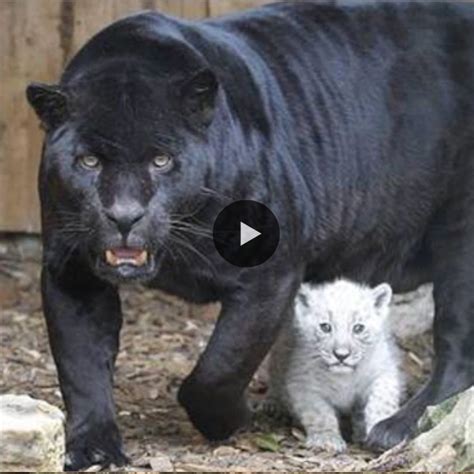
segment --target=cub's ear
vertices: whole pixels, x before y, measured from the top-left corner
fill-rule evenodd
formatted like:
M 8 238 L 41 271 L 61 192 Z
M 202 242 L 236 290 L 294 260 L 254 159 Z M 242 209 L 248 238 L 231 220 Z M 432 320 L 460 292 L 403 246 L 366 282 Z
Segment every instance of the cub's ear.
M 300 287 L 298 292 L 294 301 L 293 310 L 295 318 L 294 321 L 304 327 L 313 324 L 316 319 L 316 314 L 317 308 L 315 308 L 315 298 L 313 293 L 316 291 L 313 286 L 307 283 L 303 283 Z
M 309 296 L 309 292 L 307 286 L 308 285 L 302 284 L 298 292 L 294 301 L 294 307 L 300 315 L 301 313 L 307 312 L 310 306 Z
M 383 309 L 388 307 L 391 301 L 392 297 L 392 289 L 390 285 L 386 283 L 383 283 L 373 289 L 372 293 L 374 300 L 374 305 L 377 310 Z
M 27 86 L 26 93 L 28 101 L 35 111 L 46 130 L 50 130 L 62 124 L 66 119 L 68 114 L 67 105 L 67 98 L 64 92 L 63 93 L 58 85 L 49 85 L 38 83 L 32 83 Z
M 181 86 L 181 98 L 186 112 L 192 123 L 198 125 L 207 127 L 211 123 L 214 113 L 215 102 L 219 85 L 215 75 L 210 69 L 201 69 L 190 78 L 184 81 Z

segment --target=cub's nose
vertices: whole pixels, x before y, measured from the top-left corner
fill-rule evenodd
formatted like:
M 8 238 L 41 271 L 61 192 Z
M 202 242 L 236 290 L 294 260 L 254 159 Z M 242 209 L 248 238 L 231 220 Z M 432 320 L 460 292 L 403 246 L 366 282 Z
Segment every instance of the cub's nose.
M 333 353 L 335 357 L 340 361 L 338 362 L 343 362 L 348 358 L 350 354 L 350 350 L 346 348 L 336 348 L 338 349 L 334 349 Z
M 134 200 L 132 201 L 116 201 L 110 208 L 105 211 L 107 218 L 116 225 L 120 233 L 125 236 L 129 234 L 133 226 L 141 220 L 145 214 L 145 210 L 139 202 Z

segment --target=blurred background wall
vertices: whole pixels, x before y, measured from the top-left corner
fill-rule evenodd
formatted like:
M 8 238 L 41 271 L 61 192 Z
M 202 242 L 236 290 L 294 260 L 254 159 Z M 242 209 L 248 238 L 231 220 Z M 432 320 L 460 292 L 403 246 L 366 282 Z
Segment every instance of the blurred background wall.
M 0 232 L 17 233 L 35 233 L 40 231 L 36 181 L 43 134 L 36 117 L 27 104 L 25 97 L 25 87 L 31 81 L 53 83 L 57 81 L 64 66 L 90 36 L 109 23 L 128 14 L 145 9 L 154 9 L 167 13 L 192 19 L 219 15 L 270 2 L 268 0 L 0 0 Z

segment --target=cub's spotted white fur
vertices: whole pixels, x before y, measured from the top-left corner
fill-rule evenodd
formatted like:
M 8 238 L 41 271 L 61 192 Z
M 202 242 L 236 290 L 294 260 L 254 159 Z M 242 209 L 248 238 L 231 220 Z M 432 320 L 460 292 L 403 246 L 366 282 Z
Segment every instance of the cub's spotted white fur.
M 306 432 L 308 446 L 340 453 L 347 448 L 339 427 L 339 414 L 352 415 L 353 440 L 362 442 L 375 424 L 396 412 L 399 406 L 404 384 L 403 376 L 399 369 L 400 355 L 386 325 L 392 293 L 389 284 L 383 284 L 373 289 L 347 280 L 338 280 L 334 283 L 318 286 L 303 285 L 296 300 L 294 318 L 283 330 L 272 352 L 270 363 L 270 389 L 267 407 L 274 405 L 285 410 L 302 425 Z

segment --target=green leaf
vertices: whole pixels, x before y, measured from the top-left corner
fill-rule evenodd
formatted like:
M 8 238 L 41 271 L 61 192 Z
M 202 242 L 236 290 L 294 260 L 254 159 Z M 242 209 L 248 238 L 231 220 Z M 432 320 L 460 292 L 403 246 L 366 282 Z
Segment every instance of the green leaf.
M 260 449 L 264 451 L 276 452 L 280 449 L 279 441 L 274 433 L 268 433 L 270 434 L 265 434 L 257 436 L 254 441 L 255 441 L 256 446 Z

